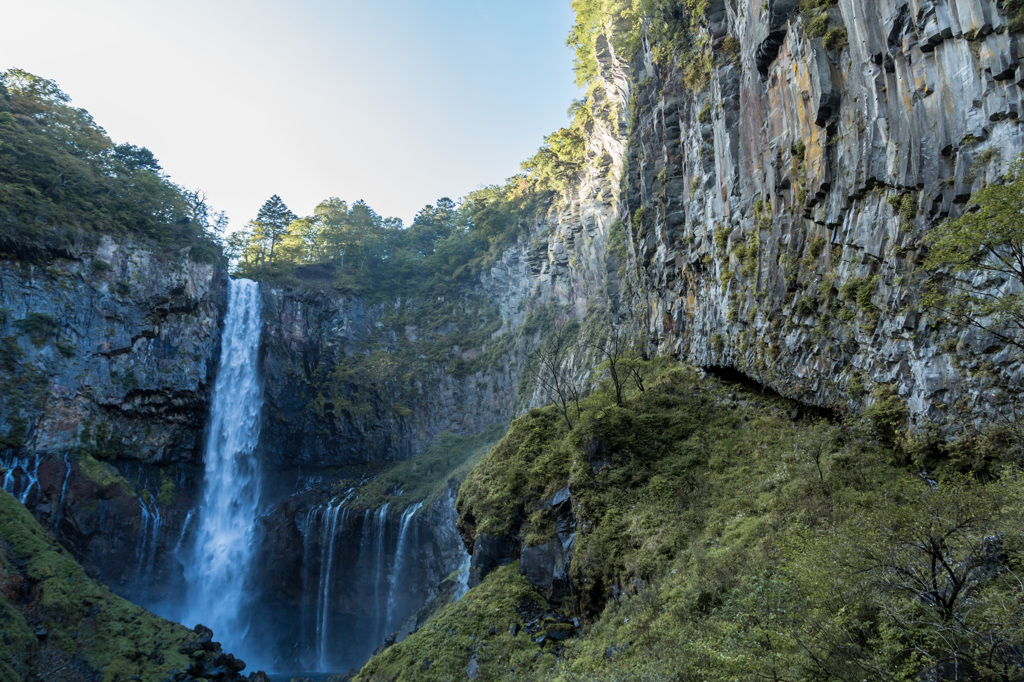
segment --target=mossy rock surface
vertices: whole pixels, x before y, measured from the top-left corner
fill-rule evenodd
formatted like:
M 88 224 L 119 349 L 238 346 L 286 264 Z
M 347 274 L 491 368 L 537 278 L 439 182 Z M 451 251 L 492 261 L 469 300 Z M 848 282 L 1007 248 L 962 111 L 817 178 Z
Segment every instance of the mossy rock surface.
M 93 680 L 112 682 L 132 680 L 163 681 L 175 670 L 187 671 L 199 657 L 215 659 L 219 652 L 200 642 L 202 635 L 175 623 L 169 622 L 118 596 L 92 578 L 40 526 L 25 507 L 6 491 L 0 491 L 0 632 L 0 681 L 33 680 L 51 682 Z
M 545 621 L 553 616 L 547 604 L 518 572 L 518 563 L 497 569 L 482 583 L 459 600 L 446 606 L 420 630 L 372 659 L 355 678 L 357 682 L 466 680 L 472 668 L 480 680 L 534 679 L 538 669 L 552 669 L 557 660 L 553 652 L 557 646 L 553 638 L 545 637 L 545 629 L 556 627 Z

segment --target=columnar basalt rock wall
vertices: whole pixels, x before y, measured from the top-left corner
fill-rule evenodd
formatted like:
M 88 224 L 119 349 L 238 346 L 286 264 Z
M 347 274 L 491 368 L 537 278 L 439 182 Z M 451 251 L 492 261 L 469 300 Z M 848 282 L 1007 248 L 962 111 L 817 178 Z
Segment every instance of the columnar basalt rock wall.
M 361 364 L 372 349 L 391 353 L 403 344 L 414 348 L 424 337 L 444 331 L 407 324 L 399 330 L 388 319 L 403 316 L 403 308 L 424 303 L 397 298 L 369 306 L 362 298 L 290 288 L 264 287 L 266 403 L 268 409 L 260 444 L 278 468 L 295 468 L 308 474 L 317 468 L 357 465 L 371 461 L 411 458 L 439 433 L 476 434 L 493 422 L 506 422 L 525 408 L 551 401 L 538 387 L 519 391 L 528 358 L 550 330 L 522 331 L 530 314 L 552 306 L 558 325 L 600 308 L 613 320 L 626 316 L 617 273 L 625 260 L 609 253 L 609 234 L 616 222 L 626 137 L 627 69 L 606 39 L 599 41 L 602 86 L 594 97 L 601 110 L 587 130 L 586 165 L 576 185 L 537 215 L 520 216 L 527 235 L 503 253 L 478 282 L 480 298 L 457 296 L 427 306 L 462 309 L 470 321 L 481 315 L 483 306 L 494 307 L 501 324 L 481 347 L 466 347 L 457 334 L 449 333 L 452 351 L 445 362 L 431 363 L 411 388 L 382 380 L 356 409 L 327 395 L 327 384 L 341 385 L 332 373 L 343 360 Z M 496 345 L 504 349 L 466 375 L 452 371 L 450 360 L 473 361 Z M 583 353 L 574 353 L 571 361 L 579 372 L 585 372 Z
M 948 216 L 958 216 L 972 191 L 998 178 L 1022 149 L 1020 43 L 997 3 L 980 0 L 937 0 L 933 2 L 842 0 L 830 11 L 830 25 L 845 28 L 848 44 L 808 37 L 808 19 L 794 2 L 712 1 L 705 25 L 716 63 L 705 82 L 686 84 L 682 68 L 657 68 L 649 58 L 636 60 L 632 77 L 638 84 L 627 165 L 625 206 L 638 265 L 633 301 L 659 350 L 703 365 L 732 367 L 792 397 L 830 407 L 857 408 L 873 383 L 894 383 L 917 419 L 938 414 L 937 405 L 965 399 L 973 410 L 999 407 L 986 389 L 1001 385 L 1019 393 L 1022 376 L 1020 357 L 980 334 L 921 311 L 926 230 Z M 995 369 L 996 380 L 979 378 L 984 366 Z

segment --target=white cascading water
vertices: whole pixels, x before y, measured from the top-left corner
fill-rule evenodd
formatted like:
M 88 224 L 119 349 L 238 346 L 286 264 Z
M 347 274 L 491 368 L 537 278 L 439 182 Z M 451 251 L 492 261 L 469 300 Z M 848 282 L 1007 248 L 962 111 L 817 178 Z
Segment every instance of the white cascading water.
M 347 520 L 349 509 L 343 509 L 344 501 L 332 507 L 333 502 L 328 504 L 323 514 L 321 537 L 321 544 L 324 554 L 320 568 L 320 597 L 318 601 L 317 628 L 318 670 L 325 670 L 328 665 L 327 661 L 330 639 L 330 613 L 332 577 L 332 570 L 334 563 L 335 540 L 337 533 L 339 511 L 342 511 L 342 524 Z
M 246 600 L 245 589 L 253 552 L 253 537 L 260 496 L 260 467 L 254 453 L 259 437 L 263 395 L 257 367 L 261 325 L 261 309 L 258 284 L 252 280 L 230 280 L 228 308 L 224 324 L 220 362 L 213 393 L 205 453 L 205 488 L 191 561 L 186 569 L 187 595 L 183 621 L 188 626 L 201 623 L 211 628 L 226 650 L 245 654 L 246 623 L 240 619 L 240 610 Z
M 377 617 L 378 627 L 376 639 L 381 642 L 386 632 L 386 621 L 380 616 L 386 613 L 382 608 L 381 597 L 384 566 L 383 555 L 385 544 L 386 523 L 388 516 L 389 503 L 385 503 L 380 507 L 376 516 L 375 533 L 376 560 L 375 565 L 374 595 L 375 613 Z M 386 597 L 384 605 L 386 608 Z
M 38 470 L 42 459 L 38 454 L 33 456 L 20 457 L 10 457 L 0 461 L 0 465 L 6 472 L 3 479 L 3 488 L 14 496 L 24 505 L 27 501 L 34 486 L 39 493 L 40 487 L 38 479 Z
M 401 586 L 403 574 L 406 568 L 405 554 L 409 526 L 413 518 L 422 506 L 423 502 L 418 502 L 405 510 L 402 515 L 388 594 L 387 610 L 385 621 L 386 625 L 385 632 L 389 633 L 396 629 L 401 623 L 395 623 L 395 610 L 398 597 L 397 593 Z

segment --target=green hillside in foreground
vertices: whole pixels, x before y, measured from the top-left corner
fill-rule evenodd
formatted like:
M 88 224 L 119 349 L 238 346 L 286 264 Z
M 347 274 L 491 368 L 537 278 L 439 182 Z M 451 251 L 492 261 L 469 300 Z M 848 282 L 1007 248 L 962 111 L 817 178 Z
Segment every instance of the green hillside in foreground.
M 206 679 L 220 673 L 216 679 L 245 679 L 236 673 L 240 663 L 211 641 L 211 631 L 200 626 L 194 631 L 165 620 L 117 596 L 92 578 L 43 530 L 27 510 L 7 492 L 0 490 L 0 682 L 32 681 L 53 682 L 189 679 Z M 265 679 L 258 672 L 254 679 Z
M 462 485 L 458 504 L 464 534 L 508 537 L 521 548 L 544 544 L 566 527 L 547 500 L 568 484 L 576 535 L 570 586 L 561 605 L 550 604 L 518 574 L 517 564 L 493 571 L 461 600 L 447 606 L 421 630 L 376 656 L 361 670 L 360 680 L 498 679 L 623 680 L 842 680 L 1023 679 L 1024 565 L 1024 481 L 999 433 L 991 431 L 947 444 L 901 430 L 902 405 L 894 396 L 882 396 L 864 418 L 831 421 L 802 418 L 794 403 L 712 380 L 679 366 L 665 365 L 617 405 L 612 391 L 601 391 L 585 399 L 568 420 L 553 407 L 535 409 L 513 423 L 505 439 L 486 455 Z

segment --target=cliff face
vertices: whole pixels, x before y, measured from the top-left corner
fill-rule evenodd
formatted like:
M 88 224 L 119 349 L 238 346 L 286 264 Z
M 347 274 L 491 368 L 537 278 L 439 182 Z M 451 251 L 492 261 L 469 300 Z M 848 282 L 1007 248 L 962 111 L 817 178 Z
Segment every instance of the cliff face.
M 791 397 L 831 407 L 857 407 L 871 383 L 894 383 L 916 418 L 940 415 L 938 405 L 965 401 L 969 409 L 997 409 L 1006 399 L 983 393 L 1001 383 L 1012 395 L 1021 389 L 1022 369 L 1018 355 L 973 330 L 955 327 L 921 308 L 923 236 L 937 222 L 960 213 L 971 191 L 998 179 L 1024 146 L 1019 118 L 1022 80 L 1019 39 L 997 3 L 980 0 L 921 2 L 841 0 L 827 12 L 828 34 L 811 38 L 808 24 L 815 19 L 787 0 L 760 3 L 711 1 L 703 26 L 714 65 L 696 83 L 682 66 L 656 67 L 650 48 L 634 65 L 635 110 L 629 148 L 625 204 L 637 265 L 633 303 L 659 350 L 703 365 L 732 367 Z
M 270 467 L 312 475 L 322 467 L 354 467 L 373 461 L 409 459 L 442 431 L 477 434 L 491 423 L 508 421 L 515 399 L 523 353 L 494 319 L 495 335 L 479 347 L 468 347 L 458 330 L 435 327 L 415 318 L 414 303 L 400 298 L 376 305 L 367 305 L 364 299 L 302 290 L 263 288 L 265 322 L 263 362 L 265 377 L 265 416 L 260 446 Z M 489 312 L 470 300 L 444 302 L 475 327 Z M 424 361 L 424 340 L 445 347 L 450 362 L 436 363 Z M 489 349 L 495 361 L 466 366 Z
M 4 488 L 16 494 L 88 569 L 125 594 L 133 582 L 164 584 L 153 555 L 170 551 L 189 507 L 201 462 L 202 437 L 220 334 L 226 275 L 218 266 L 192 261 L 186 253 L 158 255 L 144 243 L 117 243 L 105 237 L 97 247 L 42 265 L 5 260 L 0 267 L 0 340 L 3 356 L 0 365 L 0 406 L 2 421 Z
M 194 262 L 184 253 L 159 257 L 143 245 L 119 244 L 105 237 L 97 248 L 83 251 L 78 258 L 52 261 L 46 267 L 7 260 L 0 269 L 0 330 L 4 346 L 3 381 L 15 390 L 5 391 L 4 411 L 10 415 L 4 436 L 8 447 L 24 446 L 37 453 L 56 454 L 85 445 L 102 451 L 105 456 L 163 464 L 192 461 L 196 454 L 207 409 L 207 385 L 214 368 L 224 296 L 225 274 L 212 265 Z

